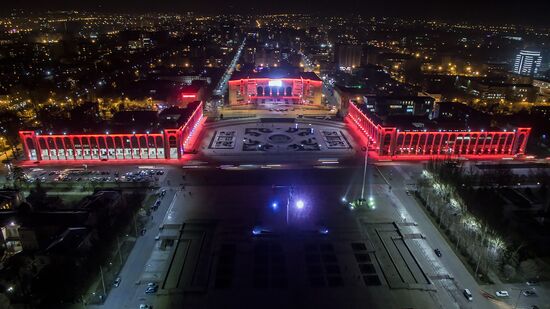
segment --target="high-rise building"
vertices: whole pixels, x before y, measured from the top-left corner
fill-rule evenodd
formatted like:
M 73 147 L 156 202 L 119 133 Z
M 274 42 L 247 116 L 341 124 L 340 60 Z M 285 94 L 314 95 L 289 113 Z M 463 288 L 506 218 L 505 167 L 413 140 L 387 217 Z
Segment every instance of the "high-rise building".
M 541 52 L 537 51 L 521 50 L 519 54 L 516 57 L 513 70 L 514 73 L 522 75 L 534 76 L 539 73 L 542 62 Z
M 359 67 L 361 65 L 362 49 L 361 45 L 340 45 L 340 44 L 336 46 L 335 55 L 335 60 L 337 67 L 346 69 Z

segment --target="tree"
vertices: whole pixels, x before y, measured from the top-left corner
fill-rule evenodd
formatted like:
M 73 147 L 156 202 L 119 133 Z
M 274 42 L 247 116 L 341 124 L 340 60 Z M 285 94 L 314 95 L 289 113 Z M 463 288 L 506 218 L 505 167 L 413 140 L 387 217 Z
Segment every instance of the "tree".
M 11 308 L 11 303 L 9 299 L 5 294 L 1 293 L 0 294 L 0 308 L 4 308 L 7 309 Z
M 47 196 L 46 192 L 42 186 L 41 181 L 37 179 L 36 183 L 35 188 L 31 189 L 29 194 L 27 198 L 27 202 L 31 204 L 34 208 L 38 209 L 43 208 L 47 206 Z
M 12 170 L 13 182 L 13 187 L 15 188 L 19 188 L 22 180 L 23 180 L 25 175 L 23 170 L 22 168 L 18 166 L 14 166 Z

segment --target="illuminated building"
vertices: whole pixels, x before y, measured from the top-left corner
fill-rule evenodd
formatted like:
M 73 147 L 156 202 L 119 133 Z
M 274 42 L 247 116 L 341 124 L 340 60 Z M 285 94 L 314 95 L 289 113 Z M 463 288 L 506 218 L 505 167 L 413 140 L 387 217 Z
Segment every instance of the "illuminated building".
M 514 63 L 513 72 L 521 75 L 536 76 L 539 72 L 542 62 L 541 51 L 535 51 L 521 50 L 519 54 L 517 55 Z
M 378 115 L 395 115 L 399 114 L 408 115 L 431 115 L 434 107 L 434 99 L 427 96 L 379 96 L 365 95 L 363 99 L 368 110 L 377 114 Z
M 417 122 L 413 121 L 411 126 L 386 125 L 374 114 L 370 113 L 363 105 L 359 107 L 355 104 L 350 104 L 346 122 L 357 129 L 356 132 L 362 137 L 368 141 L 370 151 L 374 154 L 376 159 L 414 160 L 437 159 L 456 159 L 460 158 L 475 159 L 494 159 L 513 158 L 518 155 L 524 154 L 531 128 L 518 128 L 511 130 L 461 130 L 453 128 L 439 129 L 422 125 L 419 117 Z
M 244 105 L 249 104 L 253 105 L 274 104 L 292 104 L 320 106 L 322 98 L 322 82 L 316 74 L 312 72 L 301 72 L 293 73 L 281 71 L 277 72 L 266 70 L 260 72 L 244 73 L 238 72 L 234 74 L 229 81 L 229 105 Z
M 200 81 L 196 81 L 190 85 L 183 87 L 180 97 L 178 101 L 178 106 L 186 107 L 189 103 L 197 101 L 204 101 L 205 97 L 205 86 Z
M 350 87 L 337 84 L 333 87 L 334 91 L 334 96 L 336 103 L 338 109 L 343 116 L 347 114 L 350 102 L 351 101 L 359 102 L 364 96 L 369 94 L 370 90 L 361 86 Z
M 41 133 L 37 131 L 20 131 L 19 135 L 23 145 L 26 158 L 31 161 L 65 161 L 94 160 L 98 161 L 117 160 L 176 160 L 181 158 L 195 135 L 203 123 L 203 105 L 200 101 L 190 105 L 185 109 L 173 108 L 165 110 L 157 116 L 155 112 L 126 112 L 114 117 L 113 123 L 118 129 L 114 131 L 106 131 L 99 133 L 86 133 L 80 134 L 70 133 Z M 141 124 L 143 128 L 155 128 L 155 132 L 150 129 L 135 130 L 129 127 L 124 128 L 120 126 L 126 118 L 130 118 L 137 125 Z M 145 119 L 150 119 L 150 123 L 143 124 Z

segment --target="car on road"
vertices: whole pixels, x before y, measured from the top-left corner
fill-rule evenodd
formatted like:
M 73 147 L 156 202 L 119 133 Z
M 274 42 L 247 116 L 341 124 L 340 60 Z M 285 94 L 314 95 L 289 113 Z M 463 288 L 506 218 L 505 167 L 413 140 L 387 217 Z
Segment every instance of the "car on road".
M 435 249 L 434 251 L 435 253 L 438 257 L 442 257 L 442 254 L 440 250 L 439 249 Z
M 121 282 L 121 278 L 119 277 L 117 277 L 114 281 L 113 285 L 114 287 L 118 287 L 119 286 Z
M 469 289 L 464 289 L 463 291 L 463 295 L 465 296 L 468 301 L 472 301 L 473 300 L 473 296 Z
M 529 290 L 526 290 L 522 291 L 522 294 L 525 296 L 536 296 L 536 293 L 533 291 Z
M 534 280 L 530 280 L 525 283 L 530 286 L 534 286 L 538 285 L 538 281 Z
M 158 284 L 153 282 L 149 282 L 145 291 L 146 294 L 152 294 L 157 292 L 158 288 Z
M 495 293 L 497 297 L 509 297 L 509 295 L 508 291 L 502 290 L 503 291 L 498 291 Z
M 139 308 L 142 309 L 152 309 L 153 307 L 149 305 L 145 304 L 140 304 Z
M 258 236 L 262 235 L 267 236 L 273 233 L 272 232 L 272 231 L 268 229 L 264 228 L 260 226 L 255 226 L 252 230 L 252 235 L 254 236 Z

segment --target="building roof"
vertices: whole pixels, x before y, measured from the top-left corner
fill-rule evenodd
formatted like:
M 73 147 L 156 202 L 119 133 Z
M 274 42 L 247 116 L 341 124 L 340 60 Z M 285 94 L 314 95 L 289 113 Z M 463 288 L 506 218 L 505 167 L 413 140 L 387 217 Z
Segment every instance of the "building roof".
M 435 101 L 435 99 L 429 96 L 398 96 L 400 95 L 392 96 L 385 96 L 369 95 L 365 95 L 366 100 L 367 99 L 373 99 L 378 101 L 405 100 L 415 101 L 418 100 L 426 100 Z
M 387 127 L 395 127 L 400 130 L 409 131 L 422 131 L 426 130 L 431 131 L 436 131 L 440 130 L 449 131 L 456 131 L 454 130 L 465 131 L 470 130 L 475 131 L 479 130 L 492 131 L 502 131 L 498 128 L 491 127 L 489 121 L 471 121 L 465 122 L 454 119 L 439 118 L 431 119 L 426 115 L 422 116 L 410 115 L 399 115 L 381 116 L 369 111 L 365 104 L 355 104 L 359 109 L 376 124 Z
M 160 124 L 161 128 L 169 129 L 178 128 L 185 124 L 185 123 L 193 113 L 195 109 L 200 103 L 200 101 L 195 101 L 188 104 L 186 108 L 172 107 L 168 108 L 164 110 L 159 114 Z
M 253 79 L 261 78 L 280 79 L 288 78 L 289 79 L 298 79 L 302 78 L 317 81 L 322 81 L 314 72 L 302 72 L 294 70 L 291 71 L 282 69 L 265 69 L 258 72 L 253 71 L 245 72 L 234 72 L 230 80 Z
M 371 94 L 372 92 L 368 87 L 358 86 L 352 87 L 339 84 L 335 84 L 334 86 L 334 90 L 341 93 L 345 93 L 353 95 L 364 95 Z

